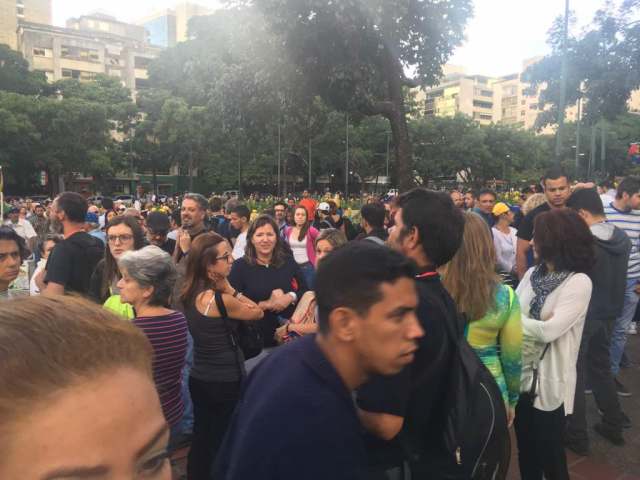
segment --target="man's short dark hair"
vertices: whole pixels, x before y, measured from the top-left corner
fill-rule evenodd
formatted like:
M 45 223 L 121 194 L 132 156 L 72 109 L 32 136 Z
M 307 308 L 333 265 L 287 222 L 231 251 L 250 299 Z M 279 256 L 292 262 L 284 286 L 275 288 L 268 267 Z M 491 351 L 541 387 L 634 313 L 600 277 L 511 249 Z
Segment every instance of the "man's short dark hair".
M 104 209 L 108 211 L 111 210 L 113 210 L 114 204 L 113 200 L 109 197 L 103 197 L 101 201 L 101 204 Z
M 10 241 L 14 241 L 17 245 L 20 253 L 21 259 L 24 260 L 29 256 L 29 252 L 26 246 L 25 240 L 19 235 L 16 232 L 12 227 L 8 226 L 0 226 L 0 240 Z
M 480 190 L 476 196 L 476 198 L 481 199 L 479 198 L 485 195 L 489 195 L 493 196 L 494 199 L 497 199 L 497 195 L 495 191 L 494 191 L 490 189 L 484 188 Z
M 449 262 L 458 250 L 461 245 L 465 222 L 460 209 L 456 208 L 449 195 L 442 192 L 437 192 L 420 188 L 416 188 L 399 196 L 397 202 L 398 209 L 402 209 L 402 221 L 405 230 L 399 234 L 406 235 L 413 227 L 417 229 L 423 250 L 432 267 L 439 267 Z
M 231 211 L 231 213 L 235 213 L 238 217 L 242 218 L 242 217 L 246 218 L 247 221 L 249 221 L 251 216 L 251 213 L 249 209 L 246 205 L 241 204 L 234 207 Z
M 331 252 L 319 265 L 315 282 L 315 290 L 319 315 L 318 324 L 320 333 L 326 333 L 330 330 L 329 323 L 329 316 L 332 311 L 340 307 L 350 308 L 362 315 L 366 314 L 372 306 L 383 298 L 379 288 L 382 283 L 392 283 L 401 278 L 408 278 L 412 279 L 415 272 L 414 264 L 401 254 L 386 247 L 377 245 L 370 242 L 353 242 Z
M 541 180 L 541 185 L 544 189 L 546 180 L 555 180 L 559 179 L 563 177 L 566 178 L 568 184 L 570 181 L 570 177 L 566 171 L 562 167 L 554 166 L 547 170 Z
M 74 192 L 62 192 L 57 198 L 57 209 L 64 212 L 68 220 L 74 223 L 85 223 L 86 214 L 88 209 L 88 204 L 86 199 L 78 193 Z
M 585 189 L 579 189 L 573 192 L 566 204 L 567 207 L 576 210 L 584 210 L 588 212 L 592 215 L 601 217 L 605 215 L 602 201 L 596 190 L 584 188 Z
M 616 198 L 620 200 L 625 192 L 630 196 L 640 192 L 640 178 L 634 176 L 630 176 L 623 179 L 619 185 L 616 194 Z
M 366 204 L 361 208 L 361 215 L 362 219 L 366 220 L 369 225 L 373 228 L 378 229 L 384 228 L 384 223 L 386 211 L 385 210 L 384 205 L 378 202 Z
M 222 199 L 216 196 L 209 199 L 209 208 L 214 212 L 220 211 L 222 209 L 223 203 Z
M 275 207 L 280 206 L 284 207 L 285 209 L 285 211 L 288 207 L 288 205 L 283 201 L 278 201 L 274 203 L 273 208 L 275 212 Z
M 209 205 L 207 199 L 202 195 L 198 193 L 188 193 L 184 195 L 183 200 L 191 200 L 196 202 L 203 211 L 206 211 Z

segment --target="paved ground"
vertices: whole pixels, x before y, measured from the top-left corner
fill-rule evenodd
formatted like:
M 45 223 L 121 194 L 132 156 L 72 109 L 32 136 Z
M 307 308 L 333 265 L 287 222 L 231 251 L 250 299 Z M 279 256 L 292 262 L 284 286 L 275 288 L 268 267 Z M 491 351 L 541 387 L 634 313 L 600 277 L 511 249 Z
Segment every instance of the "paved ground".
M 590 457 L 580 457 L 567 450 L 567 455 L 572 480 L 640 480 L 640 335 L 629 336 L 627 354 L 632 364 L 630 368 L 623 369 L 620 375 L 620 379 L 629 390 L 633 393 L 632 397 L 621 399 L 622 407 L 633 423 L 633 427 L 625 432 L 626 445 L 622 447 L 617 447 L 605 440 L 592 430 L 590 431 L 591 453 Z M 185 461 L 188 449 L 182 449 L 174 454 L 173 458 L 174 468 L 174 479 L 179 480 L 184 473 Z M 589 396 L 587 400 L 589 424 L 594 425 L 598 419 L 598 414 L 593 397 Z M 513 457 L 509 476 L 509 480 L 519 480 L 516 456 L 516 444 L 513 440 Z

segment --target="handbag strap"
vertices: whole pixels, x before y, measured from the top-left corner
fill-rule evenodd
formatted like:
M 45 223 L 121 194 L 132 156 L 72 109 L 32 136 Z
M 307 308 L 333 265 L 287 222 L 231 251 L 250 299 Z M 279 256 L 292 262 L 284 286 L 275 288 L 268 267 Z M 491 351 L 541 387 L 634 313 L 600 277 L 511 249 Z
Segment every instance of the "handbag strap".
M 220 314 L 220 316 L 227 332 L 228 337 L 236 359 L 236 363 L 240 374 L 240 378 L 243 378 L 246 374 L 239 357 L 239 351 L 240 349 L 237 337 L 229 325 L 228 313 L 220 292 L 215 291 L 213 298 Z
M 550 346 L 550 343 L 547 343 L 544 348 L 539 360 L 538 364 L 533 368 L 532 383 L 530 388 L 529 393 L 532 399 L 535 399 L 537 390 L 538 378 L 538 374 L 539 366 L 546 354 Z

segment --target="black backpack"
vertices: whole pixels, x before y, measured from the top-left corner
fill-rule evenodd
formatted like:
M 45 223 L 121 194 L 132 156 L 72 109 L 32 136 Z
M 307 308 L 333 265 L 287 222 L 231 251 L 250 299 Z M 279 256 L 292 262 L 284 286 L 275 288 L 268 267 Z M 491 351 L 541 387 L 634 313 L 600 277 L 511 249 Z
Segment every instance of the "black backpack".
M 465 338 L 466 319 L 460 314 L 455 323 L 447 321 L 447 329 L 454 348 L 452 355 L 453 360 L 449 373 L 449 382 L 446 392 L 446 403 L 447 407 L 443 443 L 446 452 L 456 471 L 451 473 L 454 478 L 478 480 L 502 480 L 507 476 L 510 458 L 510 439 L 508 430 L 506 410 L 501 392 L 493 376 L 483 363 Z

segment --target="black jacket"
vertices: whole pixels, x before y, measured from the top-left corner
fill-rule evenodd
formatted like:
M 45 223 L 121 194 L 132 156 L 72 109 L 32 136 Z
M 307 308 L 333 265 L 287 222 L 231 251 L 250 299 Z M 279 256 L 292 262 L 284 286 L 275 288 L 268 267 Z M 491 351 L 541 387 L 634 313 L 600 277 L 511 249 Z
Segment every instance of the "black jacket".
M 625 232 L 611 224 L 605 223 L 599 223 L 590 227 L 596 242 L 595 246 L 596 262 L 590 276 L 593 286 L 592 294 L 586 318 L 586 327 L 597 322 L 610 321 L 620 315 L 623 306 L 626 284 L 628 261 L 631 248 L 631 243 Z

